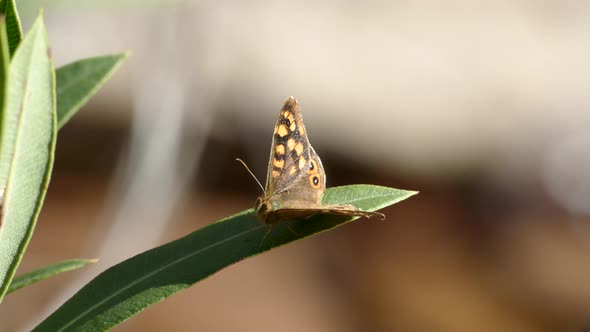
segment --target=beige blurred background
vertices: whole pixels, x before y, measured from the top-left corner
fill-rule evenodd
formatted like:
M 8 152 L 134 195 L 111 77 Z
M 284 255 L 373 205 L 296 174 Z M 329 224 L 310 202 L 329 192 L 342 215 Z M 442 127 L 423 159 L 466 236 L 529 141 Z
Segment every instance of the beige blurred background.
M 244 158 L 259 178 L 264 178 L 272 130 L 283 101 L 292 94 L 300 102 L 310 139 L 325 164 L 329 186 L 357 183 L 370 183 L 421 191 L 419 195 L 385 210 L 387 221 L 359 221 L 239 263 L 154 306 L 118 327 L 116 331 L 425 331 L 588 331 L 590 327 L 590 78 L 590 3 L 585 1 L 420 1 L 219 1 L 126 1 L 122 2 L 68 1 L 24 1 L 21 10 L 26 31 L 38 8 L 43 5 L 55 62 L 58 66 L 83 57 L 131 50 L 133 55 L 90 103 L 60 131 L 53 179 L 39 223 L 19 273 L 65 259 L 79 257 L 100 258 L 96 266 L 64 274 L 9 295 L 0 308 L 2 331 L 25 331 L 33 327 L 103 269 L 142 251 L 180 237 L 221 218 L 250 207 L 259 193 L 256 185 L 233 158 Z

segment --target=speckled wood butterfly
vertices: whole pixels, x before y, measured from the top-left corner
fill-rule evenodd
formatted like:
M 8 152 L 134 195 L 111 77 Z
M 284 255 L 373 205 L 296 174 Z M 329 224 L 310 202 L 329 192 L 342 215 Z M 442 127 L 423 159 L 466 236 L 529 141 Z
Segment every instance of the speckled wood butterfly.
M 289 97 L 285 102 L 275 126 L 272 141 L 266 180 L 266 185 L 263 189 L 263 195 L 256 200 L 255 207 L 256 215 L 260 222 L 268 225 L 272 225 L 284 220 L 295 219 L 303 219 L 318 214 L 325 214 L 370 217 L 375 216 L 386 217 L 381 213 L 363 211 L 351 205 L 322 205 L 322 198 L 325 190 L 326 176 L 320 158 L 310 144 L 302 118 L 300 107 L 294 97 Z

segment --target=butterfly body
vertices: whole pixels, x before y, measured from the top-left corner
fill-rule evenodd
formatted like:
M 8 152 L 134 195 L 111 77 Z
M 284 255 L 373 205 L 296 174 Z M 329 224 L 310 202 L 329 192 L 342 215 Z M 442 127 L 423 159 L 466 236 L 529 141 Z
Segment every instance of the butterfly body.
M 275 126 L 271 147 L 265 187 L 263 195 L 256 200 L 255 209 L 258 220 L 262 223 L 272 225 L 284 220 L 295 219 L 303 219 L 318 214 L 330 214 L 368 217 L 373 216 L 385 217 L 381 213 L 363 211 L 351 205 L 322 205 L 322 199 L 326 186 L 326 178 L 324 168 L 318 155 L 310 144 L 301 114 L 301 109 L 294 97 L 289 97 L 284 103 Z

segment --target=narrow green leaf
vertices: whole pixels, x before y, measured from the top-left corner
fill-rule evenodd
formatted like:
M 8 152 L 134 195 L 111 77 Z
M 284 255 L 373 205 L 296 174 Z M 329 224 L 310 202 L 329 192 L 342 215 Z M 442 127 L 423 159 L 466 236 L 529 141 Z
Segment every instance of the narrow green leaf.
M 102 273 L 89 283 L 37 327 L 34 331 L 64 331 L 77 330 L 100 331 L 107 330 L 117 325 L 151 305 L 160 301 L 231 264 L 281 245 L 342 225 L 352 220 L 348 217 L 336 216 L 315 216 L 306 220 L 290 221 L 288 228 L 284 222 L 274 226 L 266 238 L 267 229 L 257 221 L 253 214 L 253 208 L 209 225 L 182 238 L 140 254 L 110 268 Z M 324 203 L 341 203 L 354 205 L 365 210 L 376 210 L 395 203 L 412 196 L 415 192 L 370 185 L 355 185 L 328 189 L 324 197 Z
M 6 23 L 4 19 L 0 19 L 0 129 L 1 131 L 4 116 L 5 112 L 6 98 L 8 85 L 7 84 L 9 67 L 10 57 L 8 49 L 8 41 L 6 31 Z M 7 176 L 8 168 L 6 168 L 4 178 L 8 177 Z M 2 198 L 0 194 L 0 205 Z M 2 185 L 0 188 L 5 188 Z M 1 151 L 1 145 L 0 148 Z
M 0 0 L 0 15 L 4 15 L 6 20 L 8 41 L 9 45 L 9 52 L 11 56 L 14 55 L 15 52 L 22 39 L 22 31 L 20 19 L 16 8 L 16 4 L 14 0 Z
M 49 182 L 54 156 L 56 131 L 55 108 L 55 86 L 53 66 L 49 57 L 47 36 L 42 17 L 39 16 L 19 46 L 10 64 L 8 86 L 7 102 L 3 119 L 0 149 L 0 189 L 5 187 L 2 211 L 2 224 L 0 228 L 0 300 L 4 295 L 21 260 L 36 223 Z
M 16 277 L 12 281 L 8 289 L 7 294 L 9 294 L 19 289 L 48 278 L 66 271 L 74 270 L 82 267 L 88 264 L 97 263 L 97 259 L 73 259 L 56 263 L 24 274 Z
M 10 57 L 8 54 L 8 43 L 6 33 L 6 28 L 5 21 L 2 19 L 0 26 L 0 68 L 1 73 L 0 80 L 0 95 L 1 93 L 0 105 L 0 157 L 0 182 L 0 207 L 2 202 L 4 189 L 6 186 L 10 164 L 9 157 L 5 156 L 10 151 L 12 151 L 12 142 L 6 142 L 2 136 L 13 136 L 9 133 L 6 133 L 7 129 L 14 129 L 12 128 L 5 128 L 4 125 L 7 116 L 9 116 L 6 111 L 9 68 Z M 0 214 L 0 228 L 1 226 L 1 212 Z
M 56 76 L 57 114 L 58 122 L 58 128 L 61 128 L 98 90 L 111 76 L 129 54 L 126 53 L 102 56 L 80 60 L 56 69 Z

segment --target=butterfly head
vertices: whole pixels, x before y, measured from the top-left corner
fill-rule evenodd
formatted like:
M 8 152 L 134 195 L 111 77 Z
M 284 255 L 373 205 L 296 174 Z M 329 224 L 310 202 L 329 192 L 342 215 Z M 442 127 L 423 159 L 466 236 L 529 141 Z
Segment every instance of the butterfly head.
M 269 198 L 260 197 L 256 199 L 255 207 L 255 211 L 257 219 L 263 224 L 271 225 L 276 223 L 280 221 L 279 217 L 271 212 L 281 207 L 280 206 L 280 202 L 276 200 L 269 199 Z

